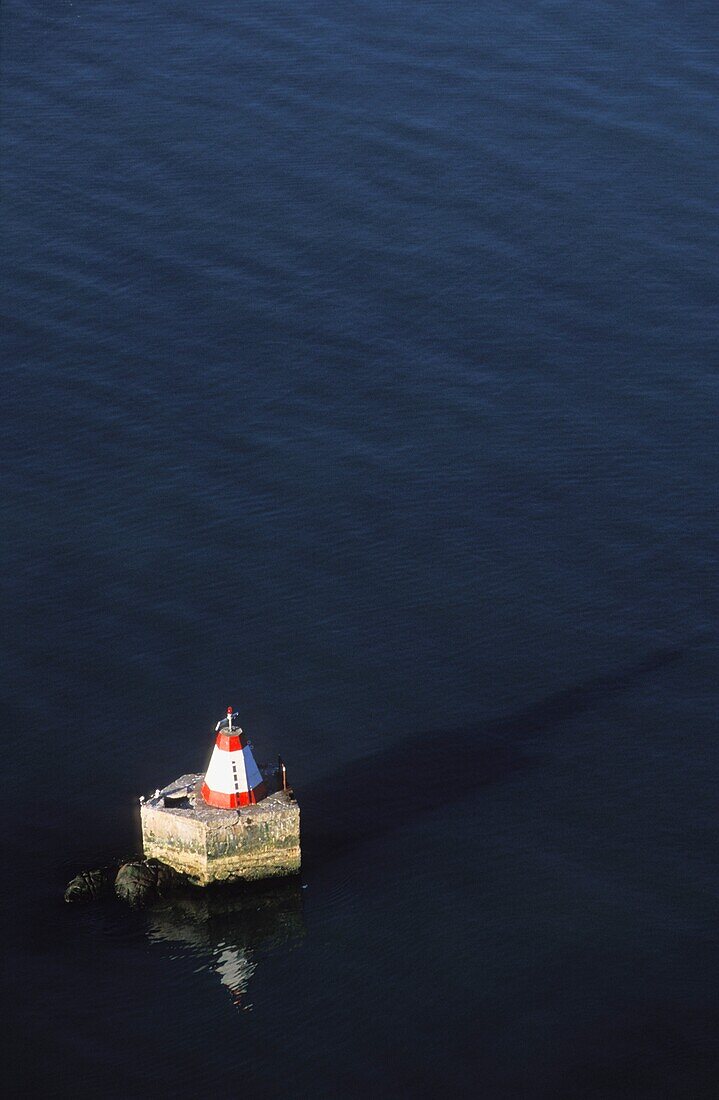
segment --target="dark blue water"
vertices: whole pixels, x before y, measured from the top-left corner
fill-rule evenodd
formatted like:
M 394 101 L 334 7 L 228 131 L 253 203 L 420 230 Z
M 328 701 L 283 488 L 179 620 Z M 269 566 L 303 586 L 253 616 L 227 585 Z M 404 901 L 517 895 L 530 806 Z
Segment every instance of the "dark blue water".
M 4 1079 L 14 1096 L 244 1095 L 268 1097 L 715 1097 L 719 1063 L 717 791 L 717 553 L 719 269 L 717 15 L 710 2 L 308 2 L 8 0 L 2 14 L 2 157 L 4 169 L 3 635 Z M 135 850 L 137 796 L 207 762 L 214 722 L 232 702 L 262 759 L 283 752 L 305 815 L 305 889 L 256 911 L 168 906 L 142 914 L 62 905 L 63 884 L 77 871 Z

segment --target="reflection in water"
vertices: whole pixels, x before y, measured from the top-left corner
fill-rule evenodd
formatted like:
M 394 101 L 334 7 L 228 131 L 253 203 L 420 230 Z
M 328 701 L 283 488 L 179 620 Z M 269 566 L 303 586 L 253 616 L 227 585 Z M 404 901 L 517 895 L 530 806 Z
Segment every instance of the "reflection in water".
M 235 947 L 226 947 L 218 952 L 214 966 L 215 971 L 224 985 L 229 989 L 234 1003 L 240 1008 L 250 980 L 255 971 L 256 965 L 251 956 L 246 950 Z
M 190 889 L 174 895 L 162 904 L 148 912 L 148 936 L 151 941 L 181 945 L 200 957 L 207 959 L 209 967 L 229 991 L 235 1004 L 242 1008 L 249 983 L 262 956 L 279 949 L 288 949 L 297 944 L 304 934 L 302 910 L 301 885 L 297 878 L 270 883 Z

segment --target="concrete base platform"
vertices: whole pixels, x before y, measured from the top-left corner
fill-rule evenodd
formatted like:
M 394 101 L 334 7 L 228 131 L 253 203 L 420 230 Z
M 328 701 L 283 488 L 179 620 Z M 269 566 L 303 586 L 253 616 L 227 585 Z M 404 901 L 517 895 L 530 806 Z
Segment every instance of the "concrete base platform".
M 300 811 L 292 791 L 278 789 L 276 770 L 259 766 L 269 793 L 259 804 L 235 810 L 218 809 L 207 805 L 200 794 L 204 775 L 183 775 L 140 806 L 144 856 L 154 858 L 186 875 L 197 885 L 206 885 L 218 881 L 254 880 L 296 874 L 300 871 Z

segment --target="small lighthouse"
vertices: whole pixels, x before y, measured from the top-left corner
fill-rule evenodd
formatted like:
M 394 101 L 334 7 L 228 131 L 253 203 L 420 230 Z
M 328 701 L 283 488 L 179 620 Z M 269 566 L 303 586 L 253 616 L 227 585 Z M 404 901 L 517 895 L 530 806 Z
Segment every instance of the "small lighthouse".
M 243 730 L 238 726 L 233 729 L 233 712 L 230 706 L 227 711 L 227 719 L 218 724 L 214 748 L 201 790 L 202 796 L 208 805 L 225 809 L 234 809 L 259 803 L 267 795 L 267 789 Z
M 300 869 L 300 811 L 292 788 L 288 786 L 285 765 L 271 766 L 256 762 L 251 746 L 231 707 L 215 727 L 215 742 L 206 772 L 184 775 L 140 803 L 144 856 L 157 860 L 186 875 L 190 881 L 202 886 L 217 881 L 250 880 L 297 874 Z

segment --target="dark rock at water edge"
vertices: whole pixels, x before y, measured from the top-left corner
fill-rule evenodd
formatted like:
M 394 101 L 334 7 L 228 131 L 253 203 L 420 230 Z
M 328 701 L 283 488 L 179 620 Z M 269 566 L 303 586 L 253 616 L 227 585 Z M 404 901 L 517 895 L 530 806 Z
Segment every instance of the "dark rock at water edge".
M 117 897 L 135 907 L 142 907 L 187 884 L 187 878 L 155 859 L 130 861 L 121 865 L 118 869 L 111 867 L 83 871 L 70 881 L 64 893 L 64 900 L 69 903 L 97 901 L 112 895 L 113 889 Z
M 163 896 L 168 892 L 186 884 L 187 878 L 156 860 L 144 860 L 125 863 L 120 867 L 115 880 L 115 892 L 117 897 L 135 907 L 142 907 Z
M 70 881 L 64 893 L 64 900 L 69 903 L 96 901 L 110 894 L 115 880 L 116 873 L 114 868 L 101 868 L 82 872 Z

